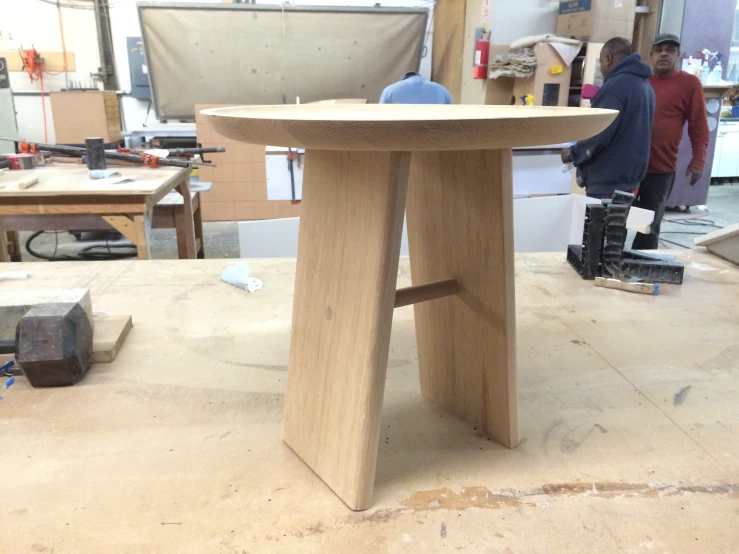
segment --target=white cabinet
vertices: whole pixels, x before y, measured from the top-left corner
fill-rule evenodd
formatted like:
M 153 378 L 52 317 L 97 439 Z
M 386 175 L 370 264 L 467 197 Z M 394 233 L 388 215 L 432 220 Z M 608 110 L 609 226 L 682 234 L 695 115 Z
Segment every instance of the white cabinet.
M 722 133 L 719 129 L 716 139 L 714 153 L 713 164 L 711 170 L 711 177 L 714 178 L 719 176 L 718 174 L 721 157 L 722 146 L 725 133 Z
M 720 125 L 717 137 L 715 153 L 711 176 L 720 178 L 735 177 L 739 176 L 739 124 L 731 123 Z

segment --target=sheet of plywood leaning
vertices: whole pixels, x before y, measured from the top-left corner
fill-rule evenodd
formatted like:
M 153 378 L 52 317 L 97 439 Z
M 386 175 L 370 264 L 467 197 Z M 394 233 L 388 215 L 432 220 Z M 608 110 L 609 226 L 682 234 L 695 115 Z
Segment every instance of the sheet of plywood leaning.
M 210 192 L 201 193 L 203 220 L 210 221 L 258 220 L 288 218 L 300 216 L 300 204 L 289 201 L 269 201 L 267 197 L 267 181 L 264 145 L 245 144 L 224 136 L 214 129 L 212 122 L 200 114 L 201 110 L 216 107 L 212 105 L 196 105 L 196 126 L 197 140 L 204 147 L 225 147 L 226 152 L 206 155 L 206 159 L 215 163 L 217 167 L 200 166 L 199 177 L 201 181 L 213 183 Z

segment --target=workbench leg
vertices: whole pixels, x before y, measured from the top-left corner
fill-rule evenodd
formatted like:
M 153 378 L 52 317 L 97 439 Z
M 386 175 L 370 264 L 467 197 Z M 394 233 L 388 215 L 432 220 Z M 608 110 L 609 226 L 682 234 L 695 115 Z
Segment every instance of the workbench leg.
M 202 206 L 200 193 L 196 193 L 195 198 L 195 203 L 193 207 L 194 229 L 196 242 L 197 254 L 197 259 L 204 259 L 204 242 L 203 233 L 202 210 Z M 199 246 L 197 245 L 199 240 Z
M 9 251 L 10 260 L 13 262 L 21 262 L 21 251 L 18 233 L 14 231 L 7 231 L 8 253 Z
M 183 196 L 183 201 L 182 210 L 175 210 L 175 217 L 176 231 L 178 243 L 178 248 L 181 260 L 184 252 L 187 259 L 196 259 L 197 255 L 196 249 L 192 201 L 190 194 L 187 175 L 175 189 Z
M 8 246 L 8 242 L 6 233 L 2 224 L 3 219 L 0 215 L 0 263 L 6 263 L 10 262 L 10 255 Z
M 306 154 L 305 182 L 301 211 L 297 266 L 285 412 L 285 441 L 352 510 L 368 509 L 372 501 L 386 371 L 410 158 L 410 153 L 310 151 Z
M 518 445 L 513 236 L 512 156 L 510 150 L 490 151 L 440 152 L 415 152 L 412 159 L 408 197 L 407 223 L 412 281 L 414 285 L 451 278 L 460 282 L 461 290 L 457 295 L 414 305 L 420 379 L 422 394 L 468 422 L 491 438 L 511 448 Z
M 151 240 L 152 216 L 151 209 L 146 212 L 147 213 L 134 215 L 134 222 L 135 240 L 134 244 L 137 246 L 138 256 L 138 260 L 146 260 L 151 259 L 151 252 L 150 248 Z
M 182 206 L 174 206 L 173 209 L 175 224 L 177 246 L 179 259 L 188 259 L 188 255 L 185 234 L 185 220 L 183 208 Z

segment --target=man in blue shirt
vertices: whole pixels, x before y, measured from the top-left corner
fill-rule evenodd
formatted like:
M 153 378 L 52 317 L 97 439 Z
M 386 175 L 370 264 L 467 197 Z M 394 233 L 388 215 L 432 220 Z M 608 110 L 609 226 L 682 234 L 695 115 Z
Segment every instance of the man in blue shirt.
M 429 81 L 417 73 L 412 71 L 406 73 L 400 81 L 385 88 L 380 99 L 380 104 L 454 104 L 451 96 L 447 89 L 440 84 Z

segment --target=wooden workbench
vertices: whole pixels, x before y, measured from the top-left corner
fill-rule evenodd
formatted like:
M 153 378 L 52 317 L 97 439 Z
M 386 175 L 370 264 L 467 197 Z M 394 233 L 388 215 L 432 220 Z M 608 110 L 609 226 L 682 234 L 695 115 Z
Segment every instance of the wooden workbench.
M 282 418 L 295 268 L 293 260 L 250 261 L 253 275 L 264 280 L 264 289 L 250 294 L 219 281 L 220 271 L 234 261 L 135 261 L 12 265 L 33 274 L 28 282 L 0 282 L 0 288 L 90 287 L 95 310 L 134 316 L 134 328 L 115 363 L 95 366 L 82 383 L 66 389 L 31 389 L 23 377 L 0 400 L 0 442 L 3 477 L 0 487 L 0 552 L 92 553 L 395 552 L 686 552 L 736 552 L 739 529 L 739 269 L 706 253 L 689 252 L 684 286 L 665 286 L 658 298 L 599 288 L 578 278 L 559 253 L 516 256 L 517 319 L 521 445 L 513 451 L 485 439 L 465 423 L 420 397 L 412 307 L 395 309 L 373 509 L 360 513 L 352 512 L 282 441 Z M 398 286 L 410 284 L 408 260 L 401 260 Z
M 135 179 L 127 182 L 112 184 L 108 179 L 94 180 L 89 178 L 87 166 L 54 164 L 29 170 L 0 172 L 0 261 L 10 261 L 5 231 L 34 230 L 88 230 L 113 228 L 136 245 L 139 259 L 150 259 L 150 229 L 159 226 L 175 226 L 180 257 L 196 258 L 202 250 L 202 224 L 198 212 L 197 223 L 193 212 L 200 207 L 194 206 L 188 183 L 189 170 L 181 168 L 114 167 L 123 176 Z M 170 202 L 159 208 L 161 221 L 155 225 L 154 207 L 173 190 L 182 194 L 182 204 Z M 38 183 L 29 188 L 20 190 L 18 182 L 37 176 Z M 13 244 L 13 250 L 16 256 L 19 252 L 18 244 Z

